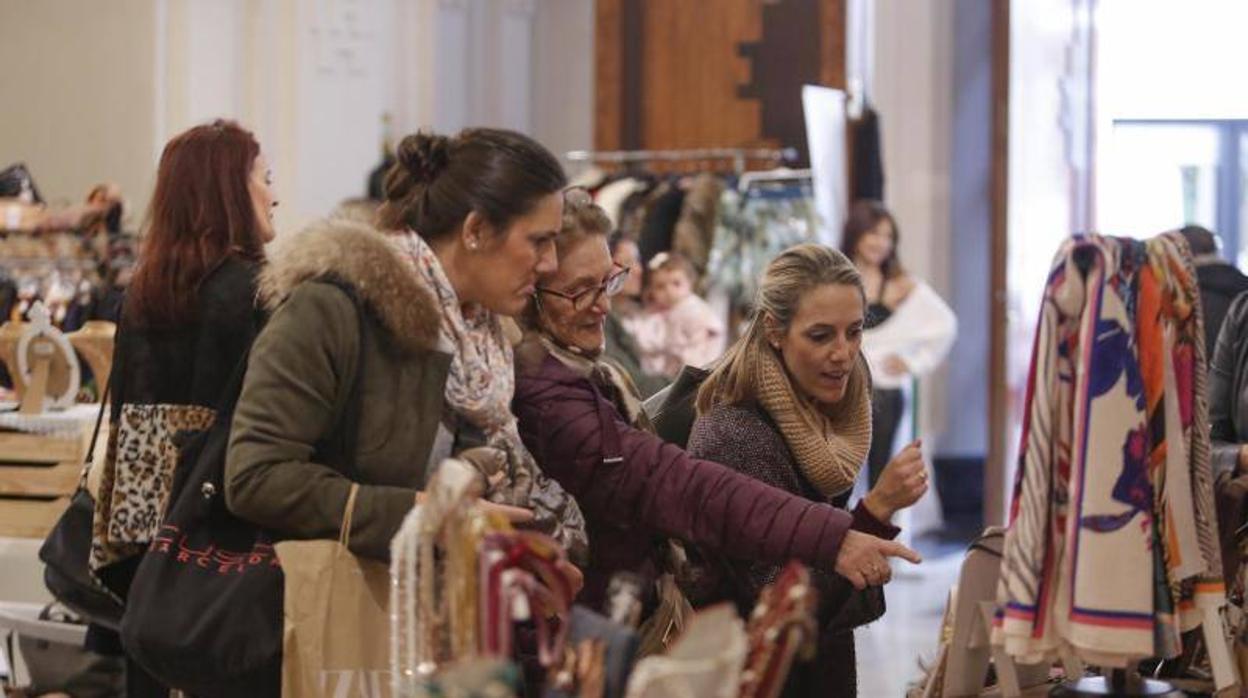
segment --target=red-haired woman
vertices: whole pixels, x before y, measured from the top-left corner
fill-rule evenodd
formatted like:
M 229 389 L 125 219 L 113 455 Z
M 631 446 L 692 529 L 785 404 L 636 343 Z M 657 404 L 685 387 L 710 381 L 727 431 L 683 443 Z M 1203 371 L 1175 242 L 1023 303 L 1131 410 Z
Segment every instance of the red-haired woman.
M 178 451 L 173 438 L 180 433 L 208 427 L 224 388 L 264 321 L 256 302 L 256 279 L 266 243 L 273 238 L 272 212 L 275 205 L 268 164 L 253 134 L 233 122 L 218 121 L 193 128 L 171 139 L 162 154 L 144 232 L 140 256 L 124 303 L 112 374 L 109 447 L 100 474 L 89 567 L 106 584 L 124 597 L 142 553 L 158 528 L 166 504 Z M 127 696 L 167 695 L 132 666 L 127 671 Z M 116 642 L 116 635 L 93 626 L 91 644 L 103 651 Z

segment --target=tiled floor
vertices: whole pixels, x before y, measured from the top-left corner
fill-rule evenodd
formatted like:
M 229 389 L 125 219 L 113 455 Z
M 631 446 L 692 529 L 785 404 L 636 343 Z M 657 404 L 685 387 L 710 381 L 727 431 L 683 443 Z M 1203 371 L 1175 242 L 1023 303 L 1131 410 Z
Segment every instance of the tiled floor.
M 882 620 L 856 631 L 859 695 L 863 698 L 897 698 L 905 695 L 907 687 L 921 676 L 920 661 L 927 662 L 933 658 L 937 645 L 939 628 L 949 590 L 955 582 L 963 557 L 963 547 L 954 545 L 928 546 L 920 544 L 918 548 L 924 555 L 925 561 L 917 567 L 902 563 L 896 564 L 893 581 L 885 587 L 887 611 Z

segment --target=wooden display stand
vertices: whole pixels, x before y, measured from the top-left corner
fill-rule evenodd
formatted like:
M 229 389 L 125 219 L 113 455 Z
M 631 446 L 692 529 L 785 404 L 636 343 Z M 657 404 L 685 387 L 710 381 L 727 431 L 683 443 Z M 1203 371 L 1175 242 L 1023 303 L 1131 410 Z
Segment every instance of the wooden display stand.
M 85 356 L 102 385 L 106 383 L 111 365 L 114 328 L 112 323 L 92 323 L 68 337 L 49 325 L 46 312 L 38 304 L 31 311 L 31 323 L 9 323 L 0 329 L 0 358 L 8 366 L 19 395 L 18 411 L 0 414 L 0 537 L 43 538 L 65 509 L 81 478 L 83 461 L 93 431 L 98 405 L 74 405 L 79 385 L 79 361 L 71 345 Z M 105 438 L 96 447 L 105 447 Z

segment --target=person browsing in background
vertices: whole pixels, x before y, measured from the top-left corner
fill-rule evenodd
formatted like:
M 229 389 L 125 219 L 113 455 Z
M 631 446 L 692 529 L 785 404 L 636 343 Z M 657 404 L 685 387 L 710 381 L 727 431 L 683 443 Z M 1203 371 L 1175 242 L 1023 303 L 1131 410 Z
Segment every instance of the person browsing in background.
M 231 375 L 264 325 L 266 313 L 257 302 L 257 279 L 266 258 L 265 245 L 274 239 L 273 209 L 278 205 L 267 160 L 252 133 L 233 122 L 220 120 L 181 132 L 166 145 L 158 167 L 139 257 L 123 306 L 112 365 L 108 451 L 91 480 L 99 483 L 89 564 L 93 573 L 121 598 L 126 597 L 142 556 L 161 525 L 181 444 L 189 434 L 209 428 Z M 166 696 L 168 691 L 133 661 L 127 662 L 126 696 Z M 114 654 L 121 647 L 117 632 L 92 624 L 87 630 L 87 648 Z
M 609 247 L 613 261 L 622 268 L 626 268 L 630 270 L 622 288 L 612 303 L 612 311 L 621 317 L 631 317 L 643 311 L 644 276 L 640 250 L 636 241 L 618 232 L 611 235 L 609 242 Z
M 874 485 L 894 452 L 894 441 L 906 407 L 904 389 L 910 381 L 931 371 L 946 357 L 956 335 L 957 322 L 952 310 L 929 286 L 909 273 L 900 262 L 897 249 L 899 231 L 893 215 L 879 201 L 859 200 L 852 205 L 844 227 L 841 250 L 858 268 L 868 301 L 862 348 L 873 370 L 872 418 L 873 436 L 868 462 L 870 483 Z
M 1227 310 L 1216 341 L 1210 348 L 1208 394 L 1210 432 L 1212 452 L 1210 464 L 1213 470 L 1215 499 L 1224 569 L 1228 579 L 1242 578 L 1245 559 L 1238 530 L 1243 524 L 1248 493 L 1248 377 L 1248 291 L 1238 295 Z
M 665 387 L 669 381 L 662 375 L 645 371 L 641 365 L 641 352 L 633 335 L 625 326 L 624 320 L 642 314 L 643 272 L 638 244 L 633 240 L 617 232 L 610 236 L 609 245 L 612 260 L 619 268 L 628 270 L 618 294 L 613 298 L 611 310 L 604 320 L 605 345 L 604 354 L 622 367 L 636 385 L 642 397 L 647 398 Z
M 726 342 L 725 323 L 702 298 L 694 293 L 696 273 L 691 263 L 680 254 L 663 252 L 656 255 L 648 264 L 645 293 L 646 311 L 624 324 L 633 332 L 641 352 L 643 370 L 673 378 L 685 366 L 704 367 L 722 355 Z
M 273 309 L 272 318 L 256 340 L 234 416 L 225 471 L 225 500 L 232 513 L 282 536 L 309 539 L 338 537 L 351 484 L 359 485 L 348 546 L 357 556 L 388 560 L 390 544 L 434 468 L 446 458 L 488 449 L 508 453 L 507 485 L 523 481 L 527 488 L 511 500 L 479 505 L 550 533 L 573 555 L 584 554 L 583 522 L 574 500 L 538 472 L 520 439 L 510 407 L 514 386 L 513 355 L 501 332 L 500 318 L 518 315 L 527 305 L 539 275 L 556 267 L 554 237 L 560 227 L 565 176 L 555 156 L 526 135 L 495 129 L 468 129 L 452 137 L 419 133 L 403 138 L 385 183 L 386 196 L 375 228 L 343 217 L 320 221 L 277 242 L 260 284 L 261 296 Z M 336 453 L 317 446 L 342 443 L 347 397 L 360 391 L 355 453 Z M 362 364 L 357 387 L 354 368 Z
M 1188 243 L 1193 257 L 1204 315 L 1207 355 L 1213 357 L 1220 329 L 1232 303 L 1238 295 L 1248 290 L 1248 278 L 1237 267 L 1223 259 L 1219 254 L 1219 238 L 1211 231 L 1198 225 L 1188 225 L 1179 230 Z

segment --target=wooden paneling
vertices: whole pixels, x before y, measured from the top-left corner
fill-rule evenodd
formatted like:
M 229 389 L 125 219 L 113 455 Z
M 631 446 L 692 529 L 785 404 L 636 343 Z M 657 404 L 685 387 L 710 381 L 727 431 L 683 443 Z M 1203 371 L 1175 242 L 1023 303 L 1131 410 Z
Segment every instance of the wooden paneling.
M 81 438 L 60 438 L 14 432 L 0 432 L 0 537 L 44 538 L 65 509 L 81 478 L 84 457 L 94 426 L 94 422 L 82 424 Z M 96 442 L 97 462 L 101 461 L 107 438 Z M 107 434 L 106 424 L 101 432 Z
M 984 521 L 986 525 L 1005 524 L 1005 514 L 1009 503 L 1006 498 L 1007 459 L 1009 451 L 1007 440 L 1010 432 L 1009 397 L 1006 371 L 1008 346 L 1007 290 L 1008 196 L 1010 25 L 1009 0 L 992 0 L 992 109 L 991 224 L 991 266 L 989 411 L 990 416 L 988 454 L 985 466 L 984 499 Z
M 821 85 L 844 89 L 847 83 L 846 52 L 846 43 L 847 9 L 846 0 L 821 0 L 820 9 L 821 59 Z
M 72 494 L 82 475 L 82 465 L 78 462 L 66 462 L 49 466 L 26 466 L 0 465 L 0 495 L 7 496 L 38 497 L 56 497 Z
M 782 135 L 766 132 L 763 98 L 770 109 L 792 110 L 800 122 L 800 82 L 806 81 L 841 87 L 845 86 L 845 0 L 714 0 L 710 3 L 687 0 L 598 0 L 596 4 L 595 147 L 600 150 L 803 145 L 804 137 L 784 113 L 767 121 L 785 124 Z M 802 54 L 800 67 L 783 60 L 794 33 L 804 39 L 816 31 L 818 48 Z M 766 27 L 763 14 L 782 20 Z M 783 84 L 783 99 L 776 100 L 776 85 Z M 810 18 L 809 22 L 791 21 L 793 16 Z
M 738 43 L 758 41 L 761 37 L 761 0 L 715 0 L 715 11 L 708 11 L 705 5 L 674 0 L 653 0 L 647 3 L 643 24 L 643 64 L 642 136 L 646 148 L 688 148 L 750 145 L 758 142 L 760 131 L 760 106 L 756 100 L 738 98 L 738 87 L 751 81 L 751 64 L 738 53 Z
M 14 432 L 0 432 L 0 467 L 9 463 L 56 463 L 64 461 L 81 461 L 85 452 L 86 442 L 69 439 L 50 438 L 38 435 Z
M 625 0 L 597 0 L 595 6 L 595 95 L 594 148 L 601 150 L 611 150 L 620 148 L 621 121 L 623 114 L 623 88 L 622 13 Z
M 52 500 L 34 499 L 10 499 L 0 498 L 0 536 L 7 537 L 44 539 L 68 506 L 70 500 L 66 497 Z

